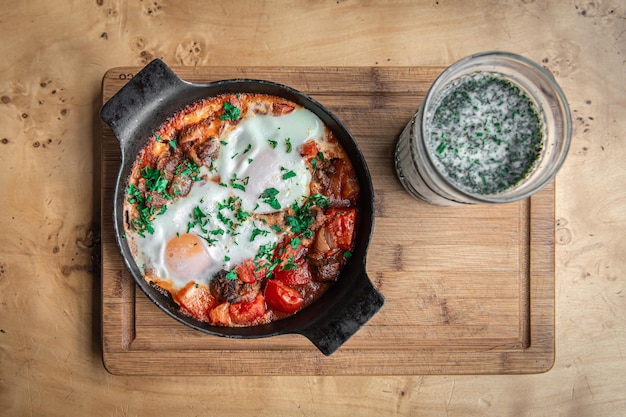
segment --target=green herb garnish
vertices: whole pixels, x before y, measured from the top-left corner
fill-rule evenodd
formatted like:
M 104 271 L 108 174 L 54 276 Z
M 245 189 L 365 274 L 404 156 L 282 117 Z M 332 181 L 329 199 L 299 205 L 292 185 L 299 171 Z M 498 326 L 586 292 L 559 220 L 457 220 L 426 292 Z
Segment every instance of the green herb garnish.
M 240 109 L 228 102 L 224 102 L 223 106 L 224 112 L 225 113 L 218 117 L 221 120 L 227 120 L 232 121 L 236 120 L 240 117 L 241 111 Z
M 295 172 L 290 170 L 284 174 L 283 173 L 282 179 L 284 180 L 295 177 L 298 175 Z
M 291 240 L 290 245 L 294 250 L 297 249 L 301 241 L 301 240 L 299 237 L 295 237 Z
M 126 190 L 127 195 L 126 200 L 132 204 L 136 204 L 137 216 L 129 222 L 131 226 L 140 236 L 145 237 L 144 231 L 153 234 L 154 230 L 151 223 L 155 216 L 162 214 L 166 211 L 167 206 L 163 205 L 157 209 L 152 204 L 153 196 L 157 195 L 165 199 L 173 199 L 174 197 L 167 192 L 168 188 L 168 181 L 164 173 L 155 168 L 145 167 L 138 172 L 145 181 L 145 186 L 147 191 L 146 196 L 133 184 L 129 185 Z
M 230 179 L 230 184 L 232 188 L 235 188 L 245 192 L 246 190 L 245 185 L 246 187 L 249 181 L 249 177 L 242 178 L 238 178 L 236 173 L 233 173 L 233 177 L 234 178 Z
M 258 197 L 261 199 L 272 208 L 276 210 L 280 210 L 281 206 L 279 202 L 276 198 L 276 197 L 279 192 L 277 189 L 273 188 L 268 188 Z
M 266 236 L 270 233 L 266 230 L 265 230 L 254 228 L 256 229 L 253 229 L 250 239 L 250 242 L 254 241 L 257 236 Z
M 295 262 L 295 257 L 293 256 L 289 256 L 286 263 L 283 265 L 282 269 L 286 271 L 289 271 L 297 268 L 297 264 Z
M 330 203 L 328 198 L 321 194 L 316 194 L 308 197 L 303 205 L 299 207 L 295 202 L 291 207 L 295 213 L 289 216 L 285 216 L 285 220 L 287 224 L 291 229 L 292 232 L 307 238 L 313 237 L 313 233 L 310 227 L 314 221 L 314 216 L 311 209 L 315 206 L 323 208 L 329 207 Z
M 167 188 L 168 181 L 164 173 L 157 169 L 149 167 L 144 167 L 140 172 L 142 176 L 146 181 L 145 183 L 148 191 L 153 191 L 159 194 L 164 193 Z

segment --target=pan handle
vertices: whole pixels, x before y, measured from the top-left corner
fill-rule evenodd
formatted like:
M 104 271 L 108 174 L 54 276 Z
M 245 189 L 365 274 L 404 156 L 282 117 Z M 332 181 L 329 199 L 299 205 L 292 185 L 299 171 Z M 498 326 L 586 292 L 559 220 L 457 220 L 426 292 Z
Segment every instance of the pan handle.
M 175 96 L 174 92 L 189 88 L 189 84 L 182 80 L 160 59 L 155 59 L 140 71 L 105 104 L 100 111 L 100 118 L 109 125 L 120 143 L 123 155 L 130 146 L 129 142 L 134 141 L 139 136 L 149 134 L 159 126 L 154 123 L 162 124 L 162 117 L 166 117 L 166 114 L 160 114 L 168 99 Z
M 308 327 L 298 332 L 307 338 L 325 355 L 331 355 L 353 335 L 375 314 L 380 310 L 386 300 L 377 290 L 368 277 L 364 266 L 356 280 L 356 284 L 350 293 L 332 310 L 322 318 Z

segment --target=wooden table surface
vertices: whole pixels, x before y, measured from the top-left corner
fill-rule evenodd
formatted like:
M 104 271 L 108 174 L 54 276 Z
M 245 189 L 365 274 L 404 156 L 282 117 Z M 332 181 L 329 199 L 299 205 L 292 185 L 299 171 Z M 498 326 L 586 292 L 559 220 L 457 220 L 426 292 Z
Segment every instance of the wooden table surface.
M 626 128 L 626 7 L 621 1 L 452 1 L 358 2 L 354 1 L 266 2 L 239 1 L 219 2 L 152 0 L 4 1 L 0 22 L 0 280 L 0 414 L 8 416 L 242 416 L 448 415 L 453 416 L 623 416 L 626 412 L 626 292 L 626 141 L 622 138 Z M 567 95 L 573 116 L 572 147 L 556 183 L 555 363 L 548 372 L 530 375 L 276 376 L 113 376 L 102 365 L 100 302 L 100 122 L 98 118 L 103 74 L 112 66 L 142 66 L 157 56 L 172 66 L 445 66 L 471 53 L 487 50 L 508 51 L 526 55 L 551 71 Z

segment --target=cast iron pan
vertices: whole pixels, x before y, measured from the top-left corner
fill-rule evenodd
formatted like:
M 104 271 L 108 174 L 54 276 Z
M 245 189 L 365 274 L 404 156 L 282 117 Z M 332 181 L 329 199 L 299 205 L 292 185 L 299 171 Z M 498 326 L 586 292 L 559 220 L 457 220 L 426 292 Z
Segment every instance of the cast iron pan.
M 350 133 L 328 110 L 311 98 L 291 88 L 268 81 L 245 79 L 236 79 L 200 84 L 183 81 L 160 60 L 153 60 L 101 108 L 100 116 L 112 129 L 120 144 L 122 158 L 115 188 L 113 213 L 116 236 L 124 260 L 136 283 L 156 305 L 177 320 L 195 329 L 209 334 L 234 338 L 257 338 L 289 333 L 300 334 L 306 337 L 325 355 L 330 355 L 344 343 L 382 307 L 385 299 L 373 286 L 366 273 L 365 262 L 373 224 L 373 192 L 370 175 L 362 154 Z M 176 303 L 148 283 L 135 263 L 127 243 L 123 237 L 124 229 L 123 209 L 128 177 L 136 157 L 153 132 L 169 118 L 187 106 L 200 99 L 226 93 L 263 93 L 282 97 L 302 105 L 317 115 L 334 133 L 348 154 L 354 166 L 361 189 L 359 205 L 360 217 L 357 227 L 357 244 L 352 256 L 335 283 L 317 301 L 291 317 L 259 326 L 234 328 L 215 326 L 191 318 L 181 313 Z

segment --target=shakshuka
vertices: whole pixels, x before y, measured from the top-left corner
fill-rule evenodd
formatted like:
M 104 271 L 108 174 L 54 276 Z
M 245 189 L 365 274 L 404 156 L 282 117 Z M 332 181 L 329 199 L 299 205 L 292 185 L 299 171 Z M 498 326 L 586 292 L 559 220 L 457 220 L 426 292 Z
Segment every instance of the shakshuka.
M 196 102 L 169 119 L 151 136 L 135 161 L 126 189 L 125 214 L 125 233 L 135 260 L 146 280 L 163 292 L 169 293 L 182 312 L 198 320 L 221 326 L 251 326 L 263 324 L 292 315 L 316 300 L 337 278 L 350 257 L 354 247 L 359 187 L 354 169 L 344 150 L 333 134 L 315 114 L 300 105 L 276 96 L 243 93 L 221 95 Z

